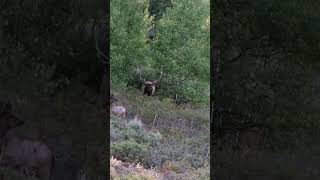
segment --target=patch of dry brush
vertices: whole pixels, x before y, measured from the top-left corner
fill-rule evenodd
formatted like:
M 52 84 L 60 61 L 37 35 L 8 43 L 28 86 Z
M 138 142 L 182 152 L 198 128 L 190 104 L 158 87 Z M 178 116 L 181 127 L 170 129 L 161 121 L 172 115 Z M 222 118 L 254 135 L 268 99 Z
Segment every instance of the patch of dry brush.
M 146 169 L 138 163 L 136 164 L 132 163 L 128 163 L 120 161 L 113 157 L 111 157 L 110 162 L 110 170 L 111 178 L 117 179 L 115 178 L 120 177 L 131 175 L 139 177 L 142 177 L 149 180 L 159 180 L 163 179 L 160 173 L 154 169 Z

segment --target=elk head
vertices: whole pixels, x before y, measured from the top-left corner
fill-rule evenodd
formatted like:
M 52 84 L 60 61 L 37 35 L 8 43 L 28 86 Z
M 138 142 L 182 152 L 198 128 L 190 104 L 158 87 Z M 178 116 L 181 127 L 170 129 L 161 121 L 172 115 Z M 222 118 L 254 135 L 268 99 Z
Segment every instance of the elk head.
M 141 91 L 143 95 L 146 94 L 149 96 L 153 96 L 155 92 L 156 87 L 155 87 L 157 83 L 161 80 L 162 75 L 162 71 L 158 80 L 152 80 L 154 81 L 150 80 L 146 81 L 145 79 L 142 79 L 141 74 L 141 70 L 140 72 L 140 79 L 142 82 L 142 86 Z

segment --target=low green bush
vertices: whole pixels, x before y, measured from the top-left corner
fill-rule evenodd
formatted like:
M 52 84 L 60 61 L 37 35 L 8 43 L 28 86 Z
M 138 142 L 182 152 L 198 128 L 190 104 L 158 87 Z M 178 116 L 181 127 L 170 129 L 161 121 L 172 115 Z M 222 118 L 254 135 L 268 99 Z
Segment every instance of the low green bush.
M 122 120 L 112 117 L 111 117 L 111 155 L 121 160 L 129 162 L 133 162 L 137 163 L 140 162 L 144 163 L 148 162 L 148 156 L 150 148 L 156 147 L 160 142 L 161 138 L 161 134 L 157 132 L 151 132 L 144 129 L 141 121 L 137 120 L 129 120 L 125 122 L 120 122 L 125 120 Z

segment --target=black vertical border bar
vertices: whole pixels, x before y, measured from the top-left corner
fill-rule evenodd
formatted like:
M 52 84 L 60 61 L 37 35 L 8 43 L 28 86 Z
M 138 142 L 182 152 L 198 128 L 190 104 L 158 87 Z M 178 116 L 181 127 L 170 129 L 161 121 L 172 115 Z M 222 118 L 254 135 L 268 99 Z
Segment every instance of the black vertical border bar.
M 213 170 L 214 164 L 214 135 L 214 121 L 213 116 L 214 98 L 214 73 L 214 67 L 213 48 L 213 43 L 214 29 L 213 24 L 215 12 L 215 6 L 216 0 L 210 0 L 210 179 L 215 179 L 214 176 L 214 168 Z
M 111 69 L 110 66 L 111 64 L 110 57 L 110 16 L 111 9 L 110 8 L 110 0 L 107 0 L 106 7 L 106 21 L 107 30 L 106 34 L 107 44 L 107 50 L 106 50 L 108 58 L 107 61 L 108 65 L 106 71 L 106 78 L 107 84 L 106 93 L 108 98 L 106 112 L 107 110 L 106 114 L 107 118 L 106 119 L 107 126 L 106 133 L 107 133 L 106 138 L 106 143 L 107 143 L 106 147 L 106 151 L 107 157 L 106 161 L 107 172 L 106 176 L 109 180 L 110 178 L 110 135 L 110 73 Z

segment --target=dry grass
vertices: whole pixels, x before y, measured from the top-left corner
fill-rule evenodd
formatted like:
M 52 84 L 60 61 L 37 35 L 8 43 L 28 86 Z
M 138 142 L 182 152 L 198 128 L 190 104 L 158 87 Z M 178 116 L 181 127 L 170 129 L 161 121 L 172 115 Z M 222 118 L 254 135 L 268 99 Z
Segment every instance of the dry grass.
M 133 179 L 138 177 L 142 179 L 151 180 L 160 180 L 163 178 L 162 177 L 158 171 L 154 169 L 144 169 L 140 164 L 140 163 L 135 164 L 131 163 L 126 163 L 116 159 L 117 158 L 111 157 L 110 162 L 110 169 L 111 179 L 114 179 L 127 177 L 127 179 Z

